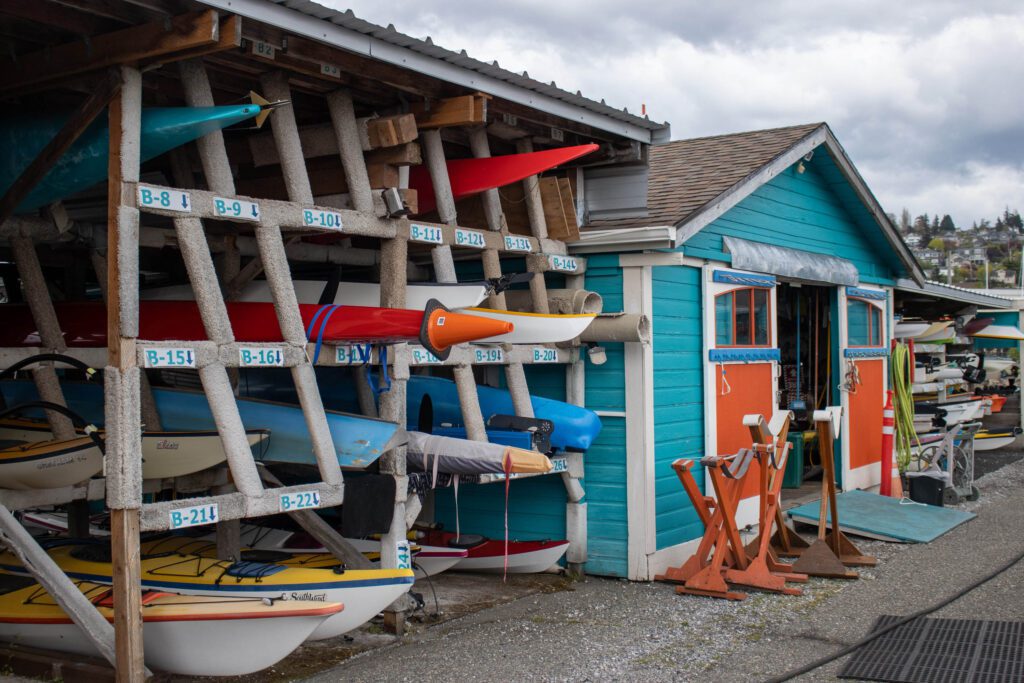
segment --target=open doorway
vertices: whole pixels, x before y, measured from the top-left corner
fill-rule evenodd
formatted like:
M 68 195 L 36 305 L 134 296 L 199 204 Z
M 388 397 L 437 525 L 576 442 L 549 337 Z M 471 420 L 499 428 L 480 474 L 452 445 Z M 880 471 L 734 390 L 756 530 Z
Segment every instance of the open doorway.
M 835 287 L 786 282 L 779 284 L 777 295 L 777 320 L 780 355 L 779 408 L 792 410 L 795 418 L 789 439 L 792 445 L 784 479 L 784 488 L 793 490 L 787 495 L 788 503 L 797 503 L 807 495 L 817 497 L 822 471 L 816 434 L 812 418 L 814 410 L 833 404 L 834 396 L 838 336 L 835 329 Z

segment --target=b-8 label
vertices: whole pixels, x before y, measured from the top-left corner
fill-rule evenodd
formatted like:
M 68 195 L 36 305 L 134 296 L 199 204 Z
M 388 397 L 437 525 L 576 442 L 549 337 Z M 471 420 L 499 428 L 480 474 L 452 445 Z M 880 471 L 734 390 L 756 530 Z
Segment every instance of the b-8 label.
M 558 354 L 556 349 L 544 347 L 534 347 L 533 352 L 533 363 L 554 363 L 558 362 Z
M 260 211 L 258 203 L 237 199 L 232 199 L 215 196 L 213 200 L 214 211 L 217 216 L 231 220 L 240 220 L 256 222 L 260 221 Z
M 195 352 L 189 348 L 147 348 L 143 350 L 144 367 L 149 368 L 196 368 Z
M 343 227 L 341 214 L 337 212 L 325 211 L 313 209 L 306 209 L 302 211 L 303 226 L 314 227 L 335 231 L 342 231 Z
M 215 523 L 219 521 L 218 514 L 218 505 L 214 503 L 209 504 L 176 509 L 169 512 L 169 526 L 171 530 Z
M 279 500 L 279 511 L 285 512 L 308 509 L 320 508 L 321 502 L 319 491 L 315 491 L 296 492 L 281 494 Z
M 443 244 L 443 236 L 441 228 L 437 226 L 414 224 L 410 224 L 410 240 L 420 242 L 434 244 Z
M 283 351 L 279 348 L 255 347 L 241 347 L 239 350 L 239 362 L 242 367 L 282 367 L 284 363 Z
M 529 238 L 524 236 L 511 235 L 505 237 L 505 246 L 507 251 L 528 252 L 532 251 Z
M 573 257 L 568 256 L 552 255 L 549 258 L 549 264 L 551 269 L 555 271 L 568 272 L 574 272 L 577 270 L 578 266 L 577 260 Z
M 483 249 L 486 247 L 486 241 L 484 233 L 479 231 L 457 228 L 455 232 L 455 246 Z
M 192 207 L 189 193 L 182 191 L 151 187 L 141 185 L 137 187 L 138 197 L 139 208 L 149 208 L 184 213 L 191 213 Z

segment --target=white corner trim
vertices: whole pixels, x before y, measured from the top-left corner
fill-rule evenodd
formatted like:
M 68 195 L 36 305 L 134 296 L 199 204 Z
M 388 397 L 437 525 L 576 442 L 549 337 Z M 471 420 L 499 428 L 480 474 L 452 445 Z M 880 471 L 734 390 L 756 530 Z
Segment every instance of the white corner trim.
M 878 486 L 880 485 L 881 473 L 881 464 L 876 462 L 853 469 L 848 471 L 847 477 L 844 481 L 843 490 L 865 489 Z
M 653 391 L 653 339 L 651 344 L 627 344 L 625 349 L 627 522 L 628 536 L 628 578 L 641 581 L 648 575 L 647 558 L 656 545 L 655 517 Z M 651 317 L 653 309 L 651 266 L 623 268 L 623 310 L 628 313 L 641 313 Z
M 624 267 L 649 266 L 688 266 L 701 268 L 706 264 L 705 260 L 685 256 L 682 252 L 675 251 L 671 252 L 648 252 L 636 254 L 623 254 L 619 256 L 619 266 Z

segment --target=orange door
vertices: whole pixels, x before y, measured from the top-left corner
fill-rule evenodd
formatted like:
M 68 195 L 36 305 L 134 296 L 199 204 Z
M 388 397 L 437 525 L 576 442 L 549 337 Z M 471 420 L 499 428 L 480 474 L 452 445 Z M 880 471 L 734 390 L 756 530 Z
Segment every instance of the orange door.
M 871 464 L 877 464 L 881 458 L 882 421 L 883 417 L 885 360 L 880 358 L 856 360 L 860 383 L 849 395 L 849 461 L 851 470 Z
M 725 384 L 720 370 L 718 371 L 716 408 L 717 416 L 717 450 L 719 454 L 730 454 L 751 446 L 751 440 L 749 432 L 742 422 L 744 415 L 759 414 L 770 420 L 775 408 L 773 385 L 774 363 L 757 363 L 725 365 Z M 744 483 L 741 496 L 745 498 L 758 495 L 759 476 L 758 467 L 755 461 Z

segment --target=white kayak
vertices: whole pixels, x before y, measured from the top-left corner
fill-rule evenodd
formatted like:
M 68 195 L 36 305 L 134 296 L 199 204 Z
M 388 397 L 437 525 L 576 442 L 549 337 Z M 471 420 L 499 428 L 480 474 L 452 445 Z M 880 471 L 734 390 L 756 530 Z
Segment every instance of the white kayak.
M 431 299 L 436 299 L 450 309 L 478 306 L 486 297 L 492 287 L 487 281 L 474 281 L 462 283 L 407 283 L 405 309 L 424 310 Z M 379 307 L 380 303 L 380 285 L 376 283 L 340 282 L 332 303 L 346 305 Z M 320 304 L 328 282 L 320 280 L 297 280 L 293 282 L 299 304 Z M 139 295 L 144 299 L 171 300 L 193 300 L 194 296 L 191 285 L 177 285 L 143 290 Z M 242 292 L 238 301 L 251 302 L 273 302 L 269 284 L 265 279 L 250 283 Z
M 980 418 L 984 413 L 986 407 L 991 405 L 991 401 L 982 399 L 953 403 L 942 404 L 938 407 L 947 412 L 944 418 L 947 425 L 957 424 L 974 420 Z M 935 428 L 933 424 L 934 413 L 916 413 L 914 417 L 915 431 L 920 434 L 930 432 Z
M 145 662 L 151 669 L 185 676 L 237 676 L 251 674 L 271 666 L 288 656 L 323 622 L 343 609 L 340 603 L 282 600 L 244 599 L 217 597 L 186 596 L 156 591 L 142 591 L 142 631 Z M 97 657 L 98 652 L 83 632 L 32 578 L 4 574 L 0 579 L 0 640 L 25 646 Z M 109 586 L 77 581 L 77 586 L 97 607 L 102 616 L 112 623 L 114 614 Z
M 212 430 L 187 431 L 143 432 L 142 439 L 143 479 L 174 478 L 194 473 L 216 466 L 226 460 L 223 444 L 217 431 Z M 0 440 L 32 442 L 52 438 L 49 424 L 40 421 L 17 419 L 1 419 L 0 424 Z M 268 430 L 252 429 L 246 432 L 251 447 L 256 447 L 271 435 Z
M 896 323 L 893 336 L 898 339 L 913 339 L 925 333 L 933 324 L 927 321 L 901 321 Z
M 478 308 L 461 308 L 458 312 L 509 322 L 514 325 L 514 330 L 506 334 L 476 340 L 474 343 L 544 344 L 568 341 L 579 336 L 591 323 L 597 314 L 541 314 Z
M 974 449 L 976 452 L 981 451 L 989 451 L 1009 447 L 1019 438 L 1021 432 L 1018 427 L 1016 430 L 997 432 L 980 431 L 975 434 L 974 443 Z
M 71 486 L 84 481 L 101 472 L 103 468 L 103 453 L 91 437 L 86 436 L 60 442 L 54 440 L 7 443 L 0 442 L 0 488 L 19 490 L 60 488 Z

